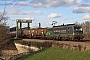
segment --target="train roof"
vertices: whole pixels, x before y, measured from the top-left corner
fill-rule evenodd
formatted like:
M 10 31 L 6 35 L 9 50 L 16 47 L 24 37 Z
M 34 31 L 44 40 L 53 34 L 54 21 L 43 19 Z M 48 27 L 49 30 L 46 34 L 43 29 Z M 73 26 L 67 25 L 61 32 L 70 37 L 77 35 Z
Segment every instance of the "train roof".
M 75 24 L 68 24 L 66 25 L 62 24 L 64 25 L 53 26 L 53 28 L 56 27 L 63 27 L 66 26 L 64 27 L 69 26 L 75 26 Z

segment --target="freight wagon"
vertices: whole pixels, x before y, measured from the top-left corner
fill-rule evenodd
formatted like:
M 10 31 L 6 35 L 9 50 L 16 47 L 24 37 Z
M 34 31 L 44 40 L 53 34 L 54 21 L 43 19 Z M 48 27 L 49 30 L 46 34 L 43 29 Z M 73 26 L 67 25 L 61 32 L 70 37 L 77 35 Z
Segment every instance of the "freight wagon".
M 46 28 L 36 28 L 36 29 L 24 30 L 22 34 L 23 37 L 26 38 L 45 38 L 46 32 Z

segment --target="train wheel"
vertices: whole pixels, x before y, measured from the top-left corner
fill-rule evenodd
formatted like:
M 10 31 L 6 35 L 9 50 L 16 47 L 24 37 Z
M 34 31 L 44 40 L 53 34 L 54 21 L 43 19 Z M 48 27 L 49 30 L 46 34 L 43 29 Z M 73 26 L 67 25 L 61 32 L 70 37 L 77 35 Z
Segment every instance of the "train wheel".
M 59 41 L 59 37 L 55 37 L 57 38 L 55 39 Z
M 56 37 L 54 36 L 53 40 L 56 40 Z
M 78 41 L 80 41 L 80 37 L 78 37 Z
M 48 40 L 49 40 L 49 37 L 45 38 Z
M 74 41 L 74 38 L 72 37 L 71 36 L 70 41 Z
M 77 40 L 80 41 L 80 38 Z
M 46 39 L 46 37 L 44 36 L 42 36 L 42 39 Z
M 62 37 L 60 37 L 60 41 L 62 41 Z
M 29 37 L 30 38 L 32 38 L 31 34 Z

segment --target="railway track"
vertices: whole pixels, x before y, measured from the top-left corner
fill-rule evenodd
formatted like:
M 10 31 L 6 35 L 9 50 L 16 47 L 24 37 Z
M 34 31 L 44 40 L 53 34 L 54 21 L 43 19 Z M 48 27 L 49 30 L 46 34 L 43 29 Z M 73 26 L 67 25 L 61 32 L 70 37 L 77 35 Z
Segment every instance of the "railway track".
M 37 43 L 38 42 L 42 43 L 45 42 L 49 43 L 52 42 L 52 44 L 56 44 L 55 47 L 57 46 L 58 48 L 58 45 L 63 45 L 63 47 L 65 47 L 69 49 L 76 50 L 74 49 L 78 50 L 80 47 L 80 51 L 83 50 L 81 51 L 90 50 L 90 40 L 86 40 L 85 42 L 85 40 L 77 41 L 61 41 L 51 40 L 47 40 L 35 39 L 22 39 L 23 43 L 27 42 L 27 43 L 31 42 L 29 43 L 33 42 Z
M 67 40 L 69 41 L 64 40 L 60 41 L 61 40 L 51 40 L 39 39 L 21 39 L 24 41 L 31 41 L 44 42 L 48 42 L 46 41 L 52 42 L 56 41 L 61 42 L 79 42 L 90 43 L 90 40 L 86 40 L 84 39 L 83 41 L 83 39 L 79 41 L 75 40 Z
M 90 40 L 85 40 L 86 43 L 90 43 Z

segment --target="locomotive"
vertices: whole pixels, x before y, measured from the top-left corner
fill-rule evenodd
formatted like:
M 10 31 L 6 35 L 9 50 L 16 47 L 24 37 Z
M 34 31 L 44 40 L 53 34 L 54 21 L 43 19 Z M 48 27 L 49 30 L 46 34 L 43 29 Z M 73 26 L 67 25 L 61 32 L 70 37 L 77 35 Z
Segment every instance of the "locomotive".
M 68 24 L 66 25 L 54 26 L 51 28 L 39 28 L 27 30 L 23 30 L 22 32 L 22 36 L 25 38 L 40 38 L 44 39 L 57 40 L 78 40 L 78 41 L 84 38 L 83 34 L 83 30 L 81 26 L 73 24 Z

